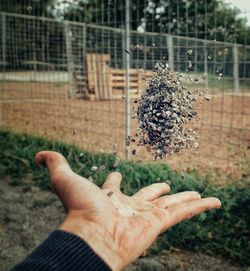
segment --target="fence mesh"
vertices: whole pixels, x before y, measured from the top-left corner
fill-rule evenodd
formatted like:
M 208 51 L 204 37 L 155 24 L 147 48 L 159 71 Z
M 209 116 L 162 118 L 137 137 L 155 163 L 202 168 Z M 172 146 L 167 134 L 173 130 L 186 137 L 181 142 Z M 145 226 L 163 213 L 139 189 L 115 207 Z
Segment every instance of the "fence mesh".
M 125 1 L 96 1 L 92 4 L 77 3 L 82 12 L 77 13 L 72 9 L 67 15 L 63 14 L 63 8 L 56 10 L 55 5 L 45 9 L 43 4 L 35 14 L 32 0 L 22 4 L 18 14 L 8 13 L 11 2 L 6 3 L 1 14 L 0 71 L 1 125 L 7 129 L 34 134 L 75 144 L 89 151 L 98 152 L 102 151 L 109 152 L 117 146 L 120 158 L 125 158 L 126 111 L 125 106 L 126 86 L 130 89 L 131 134 L 135 136 L 137 123 L 133 116 L 136 108 L 136 100 L 150 78 L 157 62 L 168 63 L 174 70 L 182 73 L 184 82 L 190 88 L 205 92 L 212 97 L 211 101 L 195 104 L 200 118 L 191 124 L 200 136 L 198 150 L 192 151 L 188 150 L 176 155 L 168 157 L 164 160 L 177 169 L 195 168 L 203 169 L 218 168 L 229 174 L 244 174 L 248 168 L 250 136 L 250 98 L 249 94 L 250 86 L 249 75 L 250 49 L 247 38 L 242 40 L 242 33 L 238 33 L 239 39 L 235 38 L 235 27 L 224 36 L 220 26 L 219 12 L 210 13 L 209 0 L 201 7 L 199 1 L 185 1 L 194 5 L 191 13 L 191 6 L 183 5 L 181 1 L 176 1 L 176 5 L 170 9 L 165 5 L 151 6 L 150 1 L 136 1 L 130 2 L 131 20 L 131 32 L 125 31 Z M 152 161 L 152 155 L 141 147 L 133 145 L 130 150 L 137 149 L 136 156 L 131 156 L 130 160 Z M 126 85 L 126 57 L 128 53 L 130 57 L 129 86 Z M 211 20 L 215 26 L 213 34 L 208 31 L 208 24 Z M 60 12 L 57 19 L 49 18 L 49 11 L 53 10 L 50 15 Z M 130 48 L 126 47 L 126 36 L 130 34 Z M 202 13 L 200 8 L 207 9 Z M 224 24 L 228 23 L 224 17 Z

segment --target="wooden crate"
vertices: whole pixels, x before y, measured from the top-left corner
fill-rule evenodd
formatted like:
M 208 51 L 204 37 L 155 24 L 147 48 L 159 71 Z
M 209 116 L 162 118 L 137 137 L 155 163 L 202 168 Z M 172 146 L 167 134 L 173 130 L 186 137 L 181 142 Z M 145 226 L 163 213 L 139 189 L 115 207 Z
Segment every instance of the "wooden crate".
M 109 67 L 110 55 L 106 54 L 92 54 L 88 53 L 90 54 L 86 54 L 87 74 L 87 82 L 89 98 L 93 100 L 103 100 L 121 98 L 126 95 L 126 73 L 125 69 L 116 69 Z M 139 93 L 144 89 L 147 82 L 153 76 L 153 72 L 148 70 L 146 71 L 131 69 L 130 72 L 130 94 L 132 98 L 137 98 Z
M 110 88 L 111 98 L 121 98 L 121 97 L 126 95 L 126 71 L 123 69 L 110 69 Z M 130 94 L 132 98 L 137 98 L 139 93 L 144 89 L 148 80 L 153 77 L 153 72 L 151 71 L 144 71 L 142 72 L 135 69 L 131 69 L 130 72 Z
M 110 56 L 106 54 L 86 54 L 87 73 L 87 77 L 88 91 L 90 95 L 93 95 L 95 100 L 101 100 L 110 99 L 111 97 L 110 93 L 109 78 L 110 74 L 108 62 L 110 61 Z

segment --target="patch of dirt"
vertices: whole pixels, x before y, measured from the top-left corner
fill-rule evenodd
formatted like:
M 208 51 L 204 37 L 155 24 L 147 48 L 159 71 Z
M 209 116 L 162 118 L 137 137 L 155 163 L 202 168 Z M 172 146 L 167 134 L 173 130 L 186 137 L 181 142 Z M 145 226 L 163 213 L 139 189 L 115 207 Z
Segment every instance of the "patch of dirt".
M 18 186 L 10 185 L 11 180 L 3 177 L 0 181 L 0 262 L 1 271 L 7 271 L 17 263 L 27 256 L 37 246 L 54 230 L 61 224 L 65 216 L 64 208 L 56 196 L 56 195 L 48 191 L 44 191 L 33 185 L 32 180 L 26 179 L 22 185 Z M 141 258 L 126 268 L 126 271 L 155 271 L 159 270 L 174 271 L 218 271 L 239 271 L 243 269 L 232 266 L 225 260 L 196 253 L 184 251 L 176 250 L 164 251 L 159 257 L 151 257 Z
M 0 236 L 0 266 L 1 271 L 9 270 L 14 265 L 22 260 L 26 256 L 47 237 L 49 233 L 56 229 L 63 220 L 64 214 L 64 210 L 56 195 L 47 191 L 41 191 L 39 188 L 32 185 L 32 181 L 26 181 L 24 185 L 18 186 L 13 186 L 9 184 L 11 180 L 5 179 L 0 179 Z
M 209 256 L 198 253 L 188 251 L 178 250 L 171 250 L 165 251 L 159 256 L 150 258 L 148 257 L 138 259 L 133 265 L 129 265 L 124 271 L 240 271 L 244 270 L 240 267 L 233 266 L 229 263 L 223 259 Z

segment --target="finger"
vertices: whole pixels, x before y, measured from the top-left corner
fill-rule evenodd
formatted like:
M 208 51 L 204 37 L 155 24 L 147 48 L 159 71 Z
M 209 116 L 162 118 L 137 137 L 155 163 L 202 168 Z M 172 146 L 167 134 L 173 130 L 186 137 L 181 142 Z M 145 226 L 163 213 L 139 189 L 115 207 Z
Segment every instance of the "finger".
M 138 199 L 146 201 L 150 201 L 154 200 L 167 193 L 170 192 L 170 188 L 168 184 L 164 183 L 154 183 L 156 184 L 152 184 L 138 191 L 133 197 Z
M 122 175 L 118 172 L 114 172 L 110 174 L 108 175 L 110 176 L 108 176 L 106 181 L 104 183 L 102 187 L 103 189 L 107 189 L 120 190 L 120 186 L 122 178 Z
M 37 164 L 45 166 L 48 170 L 52 186 L 67 210 L 75 204 L 82 196 L 82 192 L 86 191 L 85 195 L 86 194 L 90 194 L 92 190 L 96 190 L 93 192 L 96 193 L 98 189 L 97 187 L 86 179 L 74 173 L 71 169 L 67 161 L 64 156 L 56 152 L 48 151 L 43 151 L 36 154 L 35 160 Z
M 66 171 L 70 170 L 71 172 L 71 169 L 67 161 L 64 156 L 59 153 L 51 151 L 40 151 L 42 152 L 38 152 L 35 157 L 35 160 L 37 164 L 45 167 L 48 169 L 50 176 L 54 175 L 59 169 L 60 166 L 62 172 L 62 170 Z
M 170 227 L 186 219 L 188 219 L 205 211 L 214 208 L 219 208 L 221 207 L 221 203 L 219 199 L 211 197 L 212 198 L 207 198 L 195 200 L 188 202 L 187 202 L 176 204 L 168 208 L 167 214 L 168 220 L 165 226 L 165 230 Z
M 201 197 L 199 193 L 194 191 L 188 191 L 184 192 L 181 192 L 176 194 L 164 196 L 153 201 L 153 203 L 156 207 L 161 208 L 167 208 L 175 204 L 182 203 L 198 199 L 202 198 Z

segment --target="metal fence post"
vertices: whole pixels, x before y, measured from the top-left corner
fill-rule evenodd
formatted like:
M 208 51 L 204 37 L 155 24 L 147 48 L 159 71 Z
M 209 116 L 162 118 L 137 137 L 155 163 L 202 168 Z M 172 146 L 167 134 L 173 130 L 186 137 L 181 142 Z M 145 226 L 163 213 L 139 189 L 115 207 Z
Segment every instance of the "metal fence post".
M 73 98 L 75 95 L 76 86 L 75 82 L 74 73 L 74 64 L 72 46 L 72 33 L 70 29 L 70 25 L 68 21 L 65 21 L 64 24 L 64 30 L 66 45 L 67 61 L 68 67 L 69 85 L 69 98 Z
M 174 56 L 173 43 L 173 39 L 171 35 L 167 35 L 167 42 L 168 58 L 168 63 L 170 68 L 174 71 Z
M 82 45 L 83 61 L 83 69 L 85 66 L 86 50 L 86 24 L 83 24 L 82 35 Z M 85 70 L 84 71 L 85 73 Z
M 240 89 L 239 82 L 239 64 L 238 51 L 238 47 L 235 43 L 233 46 L 233 62 L 234 60 L 233 69 L 234 86 L 234 92 L 238 94 Z
M 3 13 L 1 13 L 1 26 L 2 34 L 1 36 L 2 50 L 1 54 L 2 53 L 3 77 L 3 99 L 6 95 L 7 90 L 6 73 L 6 15 Z M 2 102 L 0 102 L 0 127 L 4 126 L 3 125 L 2 107 Z
M 4 89 L 4 93 L 5 95 L 7 91 L 6 74 L 6 42 L 6 15 L 5 13 L 1 13 L 1 21 L 2 37 L 1 36 L 2 42 L 2 57 L 3 73 Z
M 207 43 L 208 42 L 204 41 L 204 75 L 205 87 L 207 90 L 208 86 L 208 56 Z
M 125 13 L 125 48 L 127 52 L 126 55 L 125 59 L 126 77 L 126 87 L 125 89 L 126 93 L 125 98 L 126 96 L 125 105 L 125 113 L 126 111 L 125 118 L 125 124 L 126 128 L 125 137 L 125 156 L 126 160 L 129 160 L 130 156 L 130 149 L 126 144 L 127 140 L 131 133 L 131 119 L 130 98 L 130 0 L 126 0 Z

